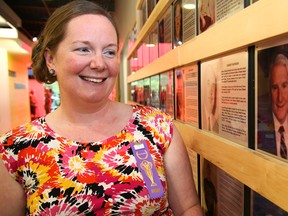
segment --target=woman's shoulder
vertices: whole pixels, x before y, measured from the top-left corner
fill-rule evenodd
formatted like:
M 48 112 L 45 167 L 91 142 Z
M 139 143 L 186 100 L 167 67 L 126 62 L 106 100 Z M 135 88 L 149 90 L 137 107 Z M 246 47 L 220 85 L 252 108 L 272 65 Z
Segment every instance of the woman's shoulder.
M 9 138 L 14 137 L 19 139 L 21 137 L 28 136 L 26 135 L 38 132 L 43 129 L 43 123 L 45 122 L 45 118 L 44 117 L 40 117 L 40 118 L 34 120 L 30 122 L 27 122 L 13 128 L 0 136 L 0 143 L 2 143 Z

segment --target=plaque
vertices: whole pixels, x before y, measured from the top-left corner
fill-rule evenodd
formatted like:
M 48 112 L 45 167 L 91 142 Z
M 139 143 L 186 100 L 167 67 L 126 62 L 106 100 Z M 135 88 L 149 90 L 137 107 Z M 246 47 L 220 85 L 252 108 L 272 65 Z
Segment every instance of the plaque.
M 201 63 L 201 103 L 202 125 L 202 129 L 208 130 L 221 136 L 248 147 L 248 102 L 248 52 L 245 51 L 233 54 Z
M 256 85 L 256 116 L 256 142 L 257 144 L 256 149 L 280 159 L 287 160 L 288 136 L 288 130 L 287 126 L 288 122 L 287 118 L 288 96 L 288 70 L 288 45 L 287 40 L 279 44 L 279 41 L 270 42 L 267 46 L 259 46 L 257 50 Z M 283 132 L 281 132 L 281 128 L 283 128 Z
M 169 114 L 170 116 L 174 117 L 174 97 L 173 90 L 174 92 L 173 81 L 173 71 L 169 71 L 160 74 L 160 109 L 165 112 Z

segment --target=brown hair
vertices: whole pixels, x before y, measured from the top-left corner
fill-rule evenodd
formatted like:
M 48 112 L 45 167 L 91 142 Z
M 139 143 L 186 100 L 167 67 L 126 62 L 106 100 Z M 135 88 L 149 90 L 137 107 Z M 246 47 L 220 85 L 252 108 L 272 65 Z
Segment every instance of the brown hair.
M 119 35 L 116 24 L 111 14 L 100 6 L 90 1 L 84 0 L 76 0 L 67 4 L 56 9 L 52 15 L 49 18 L 38 40 L 37 44 L 33 47 L 32 54 L 32 67 L 34 75 L 37 81 L 46 83 L 50 84 L 56 81 L 57 77 L 50 74 L 49 73 L 44 56 L 45 51 L 48 47 L 52 53 L 52 54 L 56 52 L 59 44 L 64 38 L 66 33 L 67 25 L 73 18 L 83 15 L 88 14 L 93 14 L 105 16 L 112 24 L 114 26 L 117 36 L 117 44 L 119 44 Z

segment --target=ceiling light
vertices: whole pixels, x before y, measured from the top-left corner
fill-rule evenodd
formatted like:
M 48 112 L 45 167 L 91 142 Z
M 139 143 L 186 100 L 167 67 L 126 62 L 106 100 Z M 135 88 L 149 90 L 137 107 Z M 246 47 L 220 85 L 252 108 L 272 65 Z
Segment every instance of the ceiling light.
M 13 26 L 9 23 L 2 17 L 0 15 L 0 38 L 7 38 L 14 39 L 18 38 L 18 32 L 14 26 Z
M 155 44 L 146 44 L 146 47 L 155 47 Z
M 194 4 L 187 3 L 183 5 L 184 10 L 185 9 L 187 9 L 191 10 L 196 8 L 196 5 Z
M 18 38 L 18 33 L 16 29 L 14 28 L 15 29 L 9 28 L 0 28 L 0 38 L 5 38 L 14 39 Z

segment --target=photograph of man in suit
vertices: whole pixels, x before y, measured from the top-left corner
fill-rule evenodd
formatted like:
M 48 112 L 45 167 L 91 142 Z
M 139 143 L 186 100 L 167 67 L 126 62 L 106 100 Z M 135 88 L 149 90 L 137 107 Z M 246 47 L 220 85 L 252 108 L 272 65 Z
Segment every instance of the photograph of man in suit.
M 278 156 L 284 159 L 287 159 L 288 135 L 288 123 L 287 119 L 288 103 L 288 62 L 287 57 L 282 53 L 277 54 L 272 63 L 270 68 L 269 79 L 269 92 L 271 104 L 271 113 L 269 118 L 269 113 L 265 117 L 258 119 L 266 124 L 267 128 L 260 131 L 260 144 L 258 141 L 258 148 L 260 149 Z M 272 122 L 272 127 L 270 126 Z

